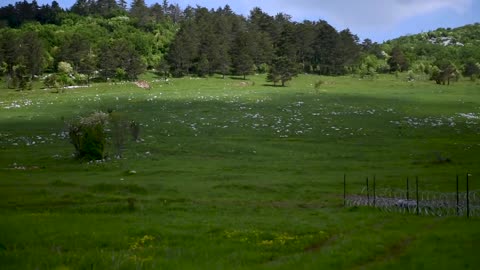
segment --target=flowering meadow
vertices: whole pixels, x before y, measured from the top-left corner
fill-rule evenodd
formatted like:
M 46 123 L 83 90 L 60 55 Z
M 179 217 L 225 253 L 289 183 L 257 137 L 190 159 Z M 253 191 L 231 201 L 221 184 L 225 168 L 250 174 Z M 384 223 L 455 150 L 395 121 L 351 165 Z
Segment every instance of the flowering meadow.
M 253 75 L 245 80 L 218 77 L 170 79 L 164 80 L 150 74 L 142 78 L 142 87 L 130 82 L 93 84 L 88 87 L 66 89 L 60 94 L 38 86 L 28 92 L 0 88 L 0 269 L 347 269 L 406 269 L 473 269 L 480 266 L 476 253 L 480 245 L 480 220 L 449 217 L 417 217 L 359 207 L 343 207 L 342 198 L 344 173 L 352 181 L 375 175 L 379 185 L 403 186 L 405 177 L 421 177 L 423 188 L 434 191 L 454 190 L 456 174 L 471 173 L 470 190 L 480 190 L 480 84 L 465 80 L 444 86 L 425 81 L 412 82 L 386 74 L 372 81 L 349 77 L 322 77 L 302 74 L 284 87 L 265 85 L 265 76 Z M 68 124 L 93 114 L 110 115 L 138 124 L 137 139 L 125 135 L 120 156 L 110 142 L 104 159 L 89 161 L 76 159 L 67 128 Z M 112 126 L 106 125 L 109 136 L 115 136 Z M 314 87 L 319 78 L 325 82 L 319 87 Z

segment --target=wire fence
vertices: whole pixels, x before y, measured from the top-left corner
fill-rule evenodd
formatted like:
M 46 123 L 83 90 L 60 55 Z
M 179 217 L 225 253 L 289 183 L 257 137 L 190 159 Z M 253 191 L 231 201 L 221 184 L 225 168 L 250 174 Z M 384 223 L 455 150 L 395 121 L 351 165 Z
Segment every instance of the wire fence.
M 458 175 L 452 186 L 453 192 L 442 192 L 426 190 L 423 186 L 419 187 L 419 178 L 412 181 L 407 178 L 405 182 L 405 188 L 391 187 L 385 187 L 385 183 L 379 188 L 378 183 L 374 177 L 371 181 L 367 178 L 363 183 L 358 181 L 352 181 L 347 183 L 346 177 L 344 177 L 343 185 L 344 191 L 344 207 L 359 206 L 365 206 L 374 207 L 386 212 L 393 212 L 408 213 L 420 215 L 443 216 L 455 216 L 480 217 L 480 190 L 469 190 L 470 179 L 467 175 L 466 180 L 466 185 L 464 190 L 460 190 L 460 181 Z

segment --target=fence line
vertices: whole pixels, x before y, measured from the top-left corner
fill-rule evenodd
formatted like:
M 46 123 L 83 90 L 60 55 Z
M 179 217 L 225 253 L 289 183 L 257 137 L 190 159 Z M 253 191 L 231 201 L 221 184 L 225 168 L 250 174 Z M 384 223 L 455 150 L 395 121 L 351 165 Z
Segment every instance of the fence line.
M 344 174 L 343 185 L 343 189 L 344 207 L 355 206 L 367 206 L 374 207 L 386 212 L 395 212 L 408 213 L 420 215 L 447 216 L 453 216 L 480 217 L 480 190 L 470 190 L 469 180 L 469 174 L 466 175 L 466 191 L 460 191 L 459 186 L 459 176 L 456 177 L 456 190 L 453 192 L 443 192 L 424 190 L 419 190 L 419 178 L 415 176 L 415 190 L 411 193 L 410 179 L 407 176 L 406 181 L 405 189 L 388 187 L 378 188 L 375 175 L 373 178 L 372 186 L 367 176 L 364 184 L 351 181 L 347 186 L 347 178 Z M 363 187 L 354 191 L 352 187 L 358 186 L 359 184 Z M 411 198 L 413 193 L 415 198 Z

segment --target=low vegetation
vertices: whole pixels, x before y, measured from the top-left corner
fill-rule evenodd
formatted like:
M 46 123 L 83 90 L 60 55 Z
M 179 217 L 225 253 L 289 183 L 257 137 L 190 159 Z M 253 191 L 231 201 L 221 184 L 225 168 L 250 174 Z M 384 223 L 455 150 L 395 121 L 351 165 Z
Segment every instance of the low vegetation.
M 165 1 L 147 6 L 144 0 L 125 1 L 103 0 L 78 0 L 66 11 L 54 1 L 50 5 L 24 1 L 0 8 L 0 269 L 425 269 L 479 269 L 479 217 L 433 217 L 381 212 L 374 208 L 343 205 L 343 176 L 347 174 L 349 190 L 364 188 L 365 178 L 374 175 L 379 188 L 403 189 L 405 177 L 419 177 L 421 192 L 440 194 L 454 190 L 456 176 L 469 174 L 472 197 L 479 192 L 480 74 L 479 24 L 403 37 L 380 44 L 368 39 L 362 41 L 348 29 L 337 30 L 324 20 L 296 22 L 287 14 L 270 15 L 255 7 L 247 17 L 235 14 L 228 5 L 212 10 L 200 6 L 183 8 Z
M 66 89 L 62 95 L 43 90 L 34 84 L 30 92 L 18 92 L 5 89 L 0 90 L 0 250 L 0 267 L 7 269 L 156 269 L 160 268 L 209 269 L 214 265 L 223 268 L 258 269 L 288 269 L 299 267 L 307 269 L 384 268 L 477 268 L 478 220 L 461 217 L 430 217 L 381 212 L 375 209 L 342 206 L 343 174 L 347 173 L 348 183 L 360 187 L 366 176 L 376 175 L 377 186 L 403 187 L 405 176 L 419 176 L 421 190 L 452 192 L 455 187 L 455 175 L 471 172 L 470 190 L 478 190 L 479 156 L 478 134 L 480 126 L 478 82 L 462 79 L 450 86 L 437 85 L 428 81 L 407 81 L 408 74 L 400 72 L 399 77 L 380 75 L 374 81 L 355 77 L 326 77 L 300 75 L 292 80 L 288 88 L 264 86 L 265 76 L 250 76 L 246 84 L 234 78 L 209 77 L 160 80 L 153 73 L 140 78 L 150 83 L 150 90 L 141 89 L 132 83 L 95 83 L 86 88 Z M 115 158 L 114 140 L 107 136 L 109 158 L 85 162 L 77 160 L 64 122 L 84 116 L 83 123 L 116 117 L 132 128 L 125 136 L 120 158 Z M 110 123 L 106 134 L 116 133 Z
M 0 76 L 4 76 L 8 89 L 29 90 L 33 82 L 42 81 L 47 88 L 61 89 L 65 86 L 90 84 L 91 80 L 113 82 L 136 81 L 140 75 L 149 70 L 159 73 L 165 78 L 189 76 L 206 77 L 216 74 L 235 76 L 242 78 L 256 74 L 268 74 L 266 81 L 283 86 L 299 73 L 323 75 L 343 75 L 350 74 L 374 80 L 380 74 L 408 72 L 414 77 L 427 78 L 439 84 L 449 84 L 463 75 L 474 81 L 480 76 L 480 45 L 477 39 L 480 25 L 476 24 L 453 29 L 439 29 L 417 35 L 406 36 L 379 44 L 369 39 L 361 40 L 347 29 L 337 30 L 324 20 L 314 21 L 294 22 L 289 14 L 281 13 L 271 16 L 259 8 L 252 9 L 247 18 L 234 13 L 228 5 L 212 10 L 199 6 L 182 9 L 177 5 L 166 1 L 149 6 L 142 0 L 133 0 L 130 8 L 113 0 L 84 1 L 78 0 L 70 9 L 64 10 L 56 3 L 40 6 L 34 1 L 30 3 L 26 1 L 0 8 Z

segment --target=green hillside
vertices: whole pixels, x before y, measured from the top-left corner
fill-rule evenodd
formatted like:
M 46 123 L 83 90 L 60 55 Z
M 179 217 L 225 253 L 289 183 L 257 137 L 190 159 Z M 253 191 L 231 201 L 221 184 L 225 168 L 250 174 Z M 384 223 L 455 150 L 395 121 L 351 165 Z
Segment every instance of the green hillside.
M 463 26 L 456 28 L 439 28 L 435 30 L 412 35 L 403 36 L 386 42 L 386 44 L 393 45 L 410 46 L 414 46 L 424 44 L 432 44 L 446 46 L 480 46 L 480 23 L 476 23 Z

